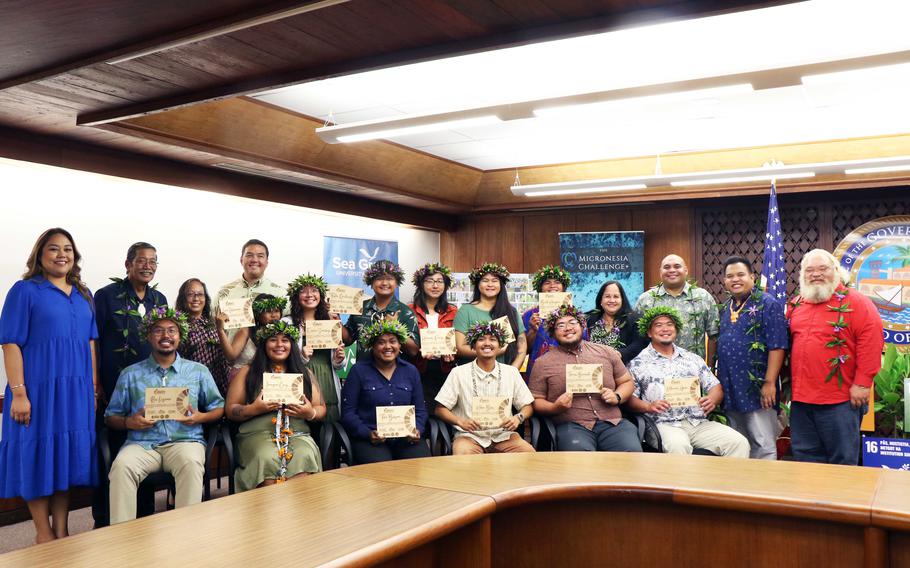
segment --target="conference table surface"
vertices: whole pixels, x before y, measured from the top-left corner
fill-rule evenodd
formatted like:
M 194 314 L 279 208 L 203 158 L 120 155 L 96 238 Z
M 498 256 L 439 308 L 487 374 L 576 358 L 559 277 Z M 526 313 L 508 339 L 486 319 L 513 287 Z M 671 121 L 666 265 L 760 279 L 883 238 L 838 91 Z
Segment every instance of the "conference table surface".
M 2 566 L 176 565 L 261 566 L 282 564 L 356 566 L 380 563 L 510 508 L 548 501 L 620 500 L 660 503 L 772 515 L 910 532 L 910 473 L 869 468 L 698 456 L 615 453 L 549 452 L 543 453 L 453 456 L 389 462 L 338 469 L 97 530 L 0 556 Z M 304 564 L 293 560 L 306 550 Z

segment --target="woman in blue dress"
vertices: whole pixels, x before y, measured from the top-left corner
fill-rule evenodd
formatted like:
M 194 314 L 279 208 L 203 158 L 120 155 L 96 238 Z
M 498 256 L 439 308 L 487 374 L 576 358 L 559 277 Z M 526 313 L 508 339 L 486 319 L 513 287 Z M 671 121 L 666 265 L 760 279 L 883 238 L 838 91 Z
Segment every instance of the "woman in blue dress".
M 0 341 L 8 383 L 5 392 L 0 445 L 0 498 L 22 497 L 26 501 L 36 528 L 36 544 L 67 536 L 70 487 L 96 485 L 98 472 L 95 445 L 94 414 L 98 389 L 94 352 L 97 330 L 90 292 L 81 281 L 80 255 L 69 232 L 60 228 L 51 228 L 40 236 L 28 258 L 26 274 L 8 292 L 0 318 Z

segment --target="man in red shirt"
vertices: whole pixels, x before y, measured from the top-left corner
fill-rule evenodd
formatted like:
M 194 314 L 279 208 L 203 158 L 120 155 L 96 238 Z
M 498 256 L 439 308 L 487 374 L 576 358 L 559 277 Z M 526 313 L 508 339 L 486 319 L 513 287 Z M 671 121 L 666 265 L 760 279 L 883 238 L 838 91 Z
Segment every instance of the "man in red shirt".
M 874 304 L 859 291 L 846 287 L 849 277 L 831 253 L 815 248 L 804 256 L 801 263 L 800 282 L 801 295 L 788 305 L 788 315 L 792 340 L 791 363 L 792 386 L 791 437 L 794 459 L 801 461 L 857 465 L 860 451 L 860 423 L 868 405 L 873 378 L 880 369 L 884 341 L 882 321 Z

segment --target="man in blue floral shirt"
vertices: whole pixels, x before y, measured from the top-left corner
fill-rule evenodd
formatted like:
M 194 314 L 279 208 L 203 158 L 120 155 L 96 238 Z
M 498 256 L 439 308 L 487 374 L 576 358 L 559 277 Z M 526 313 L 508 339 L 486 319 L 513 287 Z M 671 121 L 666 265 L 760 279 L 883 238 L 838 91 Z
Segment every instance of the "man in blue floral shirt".
M 110 519 L 112 524 L 134 519 L 137 513 L 136 496 L 138 485 L 151 473 L 163 470 L 174 475 L 176 485 L 175 504 L 177 508 L 201 502 L 205 449 L 202 425 L 222 419 L 224 401 L 209 371 L 204 365 L 181 358 L 176 350 L 189 331 L 186 316 L 171 309 L 157 308 L 144 316 L 142 330 L 153 350 L 150 357 L 125 369 L 121 374 L 105 415 L 105 422 L 111 429 L 127 431 L 127 440 L 115 459 L 110 472 Z M 180 419 L 151 421 L 145 417 L 146 389 L 156 387 L 184 387 L 188 410 Z
M 718 340 L 718 377 L 725 393 L 724 408 L 730 426 L 745 436 L 750 442 L 750 457 L 773 460 L 777 458 L 776 441 L 780 431 L 776 407 L 779 375 L 788 344 L 787 327 L 782 303 L 754 288 L 754 277 L 750 262 L 742 257 L 732 256 L 724 262 L 725 279 L 723 284 L 731 296 L 721 310 L 720 334 Z
M 723 399 L 723 390 L 718 380 L 700 357 L 674 344 L 682 327 L 682 321 L 677 311 L 672 308 L 658 306 L 648 309 L 639 321 L 639 332 L 650 337 L 651 343 L 630 364 L 628 368 L 634 379 L 635 389 L 627 407 L 634 411 L 654 414 L 665 452 L 691 454 L 694 448 L 705 449 L 718 455 L 749 458 L 749 444 L 745 437 L 728 426 L 708 420 L 707 417 Z M 680 386 L 688 386 L 688 393 L 680 391 Z

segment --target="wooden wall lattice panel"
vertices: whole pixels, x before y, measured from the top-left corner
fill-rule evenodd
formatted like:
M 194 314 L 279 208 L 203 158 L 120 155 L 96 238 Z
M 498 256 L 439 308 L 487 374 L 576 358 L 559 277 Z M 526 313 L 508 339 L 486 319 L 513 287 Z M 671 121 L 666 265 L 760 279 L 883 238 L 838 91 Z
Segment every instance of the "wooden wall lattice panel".
M 864 223 L 889 215 L 910 215 L 910 188 L 894 188 L 884 193 L 872 195 L 865 199 L 858 198 L 833 200 L 817 198 L 810 201 L 807 196 L 779 196 L 788 282 L 788 293 L 793 294 L 798 286 L 799 262 L 804 254 L 815 247 L 831 250 L 846 236 Z M 696 207 L 696 226 L 700 239 L 696 244 L 696 254 L 701 264 L 699 268 L 689 271 L 699 278 L 700 285 L 709 291 L 720 301 L 726 297 L 723 285 L 723 261 L 730 255 L 741 255 L 751 260 L 755 271 L 760 273 L 764 258 L 764 236 L 767 217 L 767 202 L 752 200 L 749 207 Z

